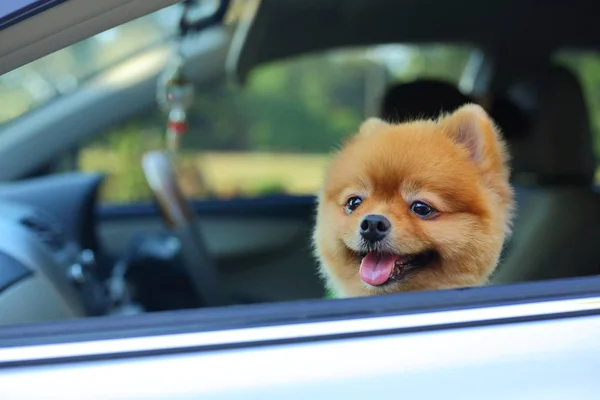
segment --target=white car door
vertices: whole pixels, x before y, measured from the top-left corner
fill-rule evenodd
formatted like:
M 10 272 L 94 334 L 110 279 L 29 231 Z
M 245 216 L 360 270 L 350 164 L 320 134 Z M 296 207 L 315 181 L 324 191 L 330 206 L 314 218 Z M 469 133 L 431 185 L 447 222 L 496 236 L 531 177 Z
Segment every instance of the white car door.
M 307 399 L 363 399 L 367 398 L 474 399 L 596 399 L 600 388 L 594 368 L 600 361 L 600 297 L 597 290 L 599 277 L 573 280 L 441 292 L 419 293 L 358 299 L 311 301 L 157 314 L 115 319 L 101 319 L 0 329 L 0 398 L 42 398 L 50 394 L 60 399 L 99 398 Z

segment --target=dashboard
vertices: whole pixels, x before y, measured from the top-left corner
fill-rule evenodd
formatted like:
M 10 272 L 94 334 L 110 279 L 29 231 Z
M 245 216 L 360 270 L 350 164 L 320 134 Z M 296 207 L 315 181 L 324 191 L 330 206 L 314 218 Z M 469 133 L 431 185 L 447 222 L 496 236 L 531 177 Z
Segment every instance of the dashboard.
M 102 175 L 76 172 L 0 184 L 0 285 L 0 324 L 24 323 L 58 319 L 68 319 L 104 314 L 109 305 L 109 298 L 104 285 L 98 277 L 96 257 L 99 252 L 99 245 L 95 230 L 95 207 L 99 187 L 104 179 Z

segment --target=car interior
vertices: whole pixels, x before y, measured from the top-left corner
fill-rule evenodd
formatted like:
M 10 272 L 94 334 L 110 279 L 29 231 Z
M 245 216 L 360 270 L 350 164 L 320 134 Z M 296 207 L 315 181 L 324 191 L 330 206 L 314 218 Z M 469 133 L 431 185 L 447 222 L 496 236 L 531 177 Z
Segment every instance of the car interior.
M 186 181 L 203 179 L 197 174 L 186 175 L 162 151 L 146 152 L 133 168 L 143 169 L 144 180 L 129 179 L 128 185 L 142 187 L 150 201 L 107 205 L 100 200 L 105 192 L 126 196 L 124 189 L 110 185 L 112 171 L 78 169 L 76 149 L 118 125 L 156 110 L 157 83 L 177 45 L 187 50 L 183 65 L 201 100 L 219 102 L 212 87 L 231 85 L 241 98 L 257 70 L 271 65 L 338 50 L 399 44 L 420 46 L 467 44 L 471 46 L 461 78 L 454 81 L 434 76 L 408 76 L 401 80 L 382 79 L 364 112 L 396 123 L 420 116 L 434 117 L 471 101 L 484 106 L 508 140 L 517 206 L 515 222 L 490 285 L 503 285 L 597 275 L 600 270 L 600 200 L 596 186 L 596 139 L 600 133 L 600 65 L 593 3 L 580 1 L 542 3 L 531 1 L 463 2 L 461 12 L 452 2 L 361 0 L 264 0 L 260 1 L 221 1 L 211 17 L 200 20 L 195 30 L 161 42 L 139 54 L 128 54 L 115 68 L 126 64 L 134 70 L 130 83 L 120 83 L 114 74 L 97 74 L 86 83 L 16 117 L 0 123 L 0 160 L 6 167 L 0 171 L 0 277 L 0 324 L 5 325 L 208 307 L 325 298 L 326 294 L 310 245 L 315 209 L 315 193 L 275 191 L 267 194 L 193 197 L 186 195 Z M 570 51 L 587 55 L 579 69 L 559 56 Z M 224 22 L 223 9 L 236 6 L 240 16 L 232 22 Z M 190 114 L 190 126 L 208 127 L 205 118 Z M 318 133 L 306 132 L 304 139 L 299 132 L 297 143 L 318 139 Z M 322 170 L 321 161 L 295 167 Z M 195 2 L 170 6 L 178 12 Z M 229 103 L 216 118 L 227 119 Z M 151 56 L 163 61 L 152 65 Z

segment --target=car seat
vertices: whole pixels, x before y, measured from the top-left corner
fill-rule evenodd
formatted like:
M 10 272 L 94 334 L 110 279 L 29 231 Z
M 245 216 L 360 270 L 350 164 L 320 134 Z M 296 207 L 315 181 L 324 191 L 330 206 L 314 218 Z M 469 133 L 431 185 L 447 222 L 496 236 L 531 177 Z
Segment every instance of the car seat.
M 514 137 L 508 142 L 512 158 L 513 180 L 516 189 L 520 196 L 510 245 L 490 282 L 499 284 L 593 275 L 600 271 L 600 247 L 597 242 L 600 237 L 600 198 L 593 188 L 596 165 L 593 149 L 589 117 L 583 93 L 576 76 L 565 67 L 551 66 L 541 80 L 538 106 L 532 113 L 531 128 L 526 135 Z
M 396 122 L 396 123 L 418 118 L 436 118 L 442 112 L 451 112 L 462 105 L 473 101 L 470 97 L 462 93 L 452 84 L 442 81 L 431 79 L 422 79 L 411 82 L 395 84 L 388 89 L 384 95 L 381 104 L 379 117 L 390 122 Z

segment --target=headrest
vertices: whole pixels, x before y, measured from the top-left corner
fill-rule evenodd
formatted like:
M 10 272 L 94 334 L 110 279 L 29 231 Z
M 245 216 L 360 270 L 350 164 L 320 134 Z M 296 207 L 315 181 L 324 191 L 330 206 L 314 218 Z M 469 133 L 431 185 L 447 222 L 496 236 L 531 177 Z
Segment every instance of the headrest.
M 396 84 L 389 89 L 383 99 L 380 113 L 380 117 L 389 121 L 400 122 L 420 117 L 435 118 L 442 112 L 452 112 L 464 104 L 475 101 L 470 97 L 462 93 L 452 84 L 441 81 L 424 79 L 406 83 Z M 489 111 L 490 115 L 502 131 L 507 140 L 525 135 L 529 127 L 529 119 L 525 112 L 507 97 L 500 95 L 494 95 L 492 107 Z
M 513 138 L 509 143 L 512 156 L 513 174 L 529 176 L 539 183 L 582 183 L 589 184 L 593 182 L 596 166 L 589 117 L 584 95 L 576 76 L 565 67 L 552 65 L 540 80 L 538 104 L 532 115 L 532 125 L 529 134 L 522 138 Z
M 402 122 L 408 120 L 419 118 L 436 118 L 442 112 L 451 112 L 464 104 L 472 101 L 469 97 L 463 94 L 454 85 L 442 81 L 422 79 L 413 82 L 397 84 L 389 88 L 382 100 L 380 118 L 392 122 Z
M 528 133 L 530 126 L 530 119 L 528 114 L 505 94 L 497 94 L 493 97 L 493 101 L 491 106 L 490 115 L 501 130 L 504 137 L 507 141 L 517 140 L 522 138 Z

